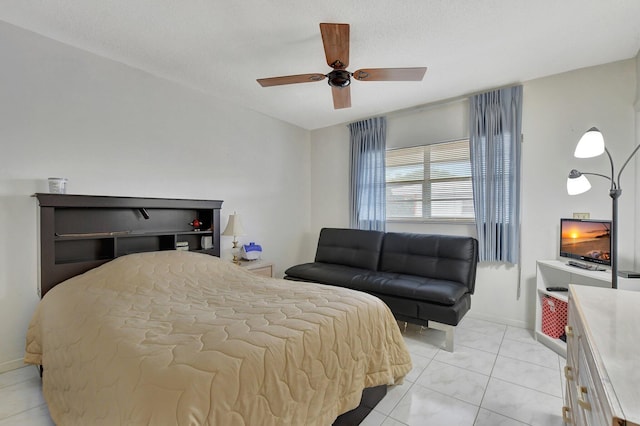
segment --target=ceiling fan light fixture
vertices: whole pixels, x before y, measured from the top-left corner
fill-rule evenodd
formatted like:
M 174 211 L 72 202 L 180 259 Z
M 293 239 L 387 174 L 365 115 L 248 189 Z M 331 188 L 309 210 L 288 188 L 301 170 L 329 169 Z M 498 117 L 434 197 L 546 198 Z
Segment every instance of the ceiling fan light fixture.
M 344 70 L 335 70 L 326 75 L 328 79 L 328 84 L 333 87 L 346 87 L 350 85 L 351 79 L 350 80 L 351 75 L 348 71 Z

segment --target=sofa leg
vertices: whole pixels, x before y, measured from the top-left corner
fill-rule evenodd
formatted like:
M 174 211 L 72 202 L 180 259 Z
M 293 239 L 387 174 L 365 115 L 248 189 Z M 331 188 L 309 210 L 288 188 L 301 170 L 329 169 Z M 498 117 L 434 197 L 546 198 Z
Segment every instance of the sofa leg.
M 454 352 L 454 334 L 455 326 L 454 326 L 433 321 L 429 321 L 429 327 L 435 329 L 440 330 L 445 332 L 445 345 L 444 349 L 450 352 Z
M 399 328 L 400 328 L 401 333 L 406 333 L 408 326 L 408 322 L 399 320 L 396 320 L 397 323 Z

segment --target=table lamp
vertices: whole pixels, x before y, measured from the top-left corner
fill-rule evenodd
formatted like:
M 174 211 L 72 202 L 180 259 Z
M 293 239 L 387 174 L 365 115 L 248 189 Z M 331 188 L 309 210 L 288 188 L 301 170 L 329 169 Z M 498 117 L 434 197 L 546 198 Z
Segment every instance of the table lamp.
M 233 246 L 232 250 L 233 258 L 233 262 L 237 264 L 240 262 L 238 246 L 237 236 L 241 236 L 246 235 L 241 223 L 240 215 L 235 212 L 233 213 L 235 214 L 229 215 L 229 219 L 227 225 L 225 229 L 221 235 L 226 236 L 233 236 Z

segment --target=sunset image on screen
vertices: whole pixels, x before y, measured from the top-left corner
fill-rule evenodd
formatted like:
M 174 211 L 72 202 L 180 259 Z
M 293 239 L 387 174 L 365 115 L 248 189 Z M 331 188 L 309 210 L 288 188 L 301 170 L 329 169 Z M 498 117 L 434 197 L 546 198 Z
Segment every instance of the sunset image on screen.
M 610 260 L 610 226 L 608 223 L 596 222 L 564 221 L 562 225 L 561 252 L 589 257 L 595 259 Z

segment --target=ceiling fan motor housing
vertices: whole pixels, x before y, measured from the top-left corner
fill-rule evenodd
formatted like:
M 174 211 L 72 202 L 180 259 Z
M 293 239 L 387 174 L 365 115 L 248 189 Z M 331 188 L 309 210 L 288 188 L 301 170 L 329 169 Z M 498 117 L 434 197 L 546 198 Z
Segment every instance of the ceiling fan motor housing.
M 334 70 L 327 75 L 328 80 L 328 84 L 333 87 L 345 87 L 349 86 L 351 81 L 350 78 L 352 74 L 345 70 Z

